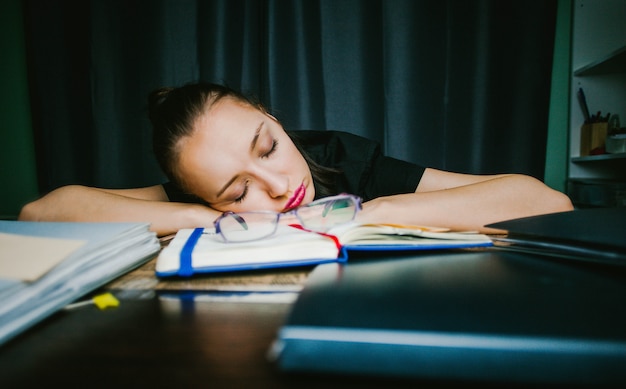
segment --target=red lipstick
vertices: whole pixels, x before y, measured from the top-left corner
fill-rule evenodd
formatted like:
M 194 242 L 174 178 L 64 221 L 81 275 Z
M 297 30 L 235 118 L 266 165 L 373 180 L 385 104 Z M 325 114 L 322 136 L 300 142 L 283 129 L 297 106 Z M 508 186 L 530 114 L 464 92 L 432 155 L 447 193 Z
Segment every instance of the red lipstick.
M 292 197 L 290 198 L 285 206 L 284 211 L 289 210 L 299 206 L 302 202 L 305 196 L 306 192 L 306 188 L 303 182 L 295 191 Z

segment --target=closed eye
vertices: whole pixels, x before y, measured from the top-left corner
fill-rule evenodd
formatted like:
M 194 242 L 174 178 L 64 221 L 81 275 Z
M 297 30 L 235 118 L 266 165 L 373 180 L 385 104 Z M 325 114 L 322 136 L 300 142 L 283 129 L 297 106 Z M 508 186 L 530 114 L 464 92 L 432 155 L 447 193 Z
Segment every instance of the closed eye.
M 275 139 L 273 139 L 271 148 L 268 151 L 261 155 L 261 158 L 267 158 L 271 156 L 276 150 L 278 145 L 278 141 Z
M 244 189 L 241 195 L 234 199 L 234 202 L 240 204 L 238 203 L 242 203 L 245 199 L 248 193 L 248 181 L 246 181 Z

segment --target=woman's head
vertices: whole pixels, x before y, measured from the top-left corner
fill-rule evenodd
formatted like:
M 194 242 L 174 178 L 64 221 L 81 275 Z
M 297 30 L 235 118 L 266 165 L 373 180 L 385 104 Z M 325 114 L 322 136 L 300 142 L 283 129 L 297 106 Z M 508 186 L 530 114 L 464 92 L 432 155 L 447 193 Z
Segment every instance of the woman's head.
M 243 211 L 257 209 L 268 209 L 280 211 L 313 200 L 315 193 L 312 176 L 306 161 L 277 120 L 267 113 L 263 107 L 235 91 L 224 86 L 207 83 L 196 83 L 177 88 L 161 88 L 151 93 L 149 100 L 150 117 L 153 127 L 153 147 L 158 162 L 170 180 L 180 185 L 182 189 L 200 198 L 217 210 Z

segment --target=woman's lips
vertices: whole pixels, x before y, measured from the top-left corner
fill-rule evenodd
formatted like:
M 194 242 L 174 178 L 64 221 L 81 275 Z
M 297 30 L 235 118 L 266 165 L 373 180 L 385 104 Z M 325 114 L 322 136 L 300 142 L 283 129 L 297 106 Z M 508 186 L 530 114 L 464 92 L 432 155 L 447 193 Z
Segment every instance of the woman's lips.
M 300 205 L 302 202 L 305 196 L 306 192 L 306 188 L 303 182 L 295 191 L 293 196 L 290 198 L 285 206 L 285 211 L 288 210 L 292 209 Z

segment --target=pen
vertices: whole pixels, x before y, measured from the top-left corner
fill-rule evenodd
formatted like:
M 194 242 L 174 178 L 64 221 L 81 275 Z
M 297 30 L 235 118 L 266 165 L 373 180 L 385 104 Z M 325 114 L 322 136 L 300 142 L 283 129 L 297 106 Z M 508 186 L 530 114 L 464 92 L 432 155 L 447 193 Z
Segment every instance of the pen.
M 584 92 L 582 88 L 579 88 L 577 95 L 579 103 L 581 107 L 584 118 L 586 123 L 589 123 L 591 120 L 586 99 Z

